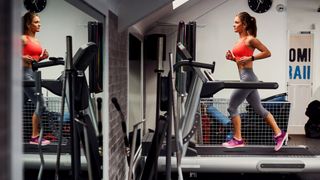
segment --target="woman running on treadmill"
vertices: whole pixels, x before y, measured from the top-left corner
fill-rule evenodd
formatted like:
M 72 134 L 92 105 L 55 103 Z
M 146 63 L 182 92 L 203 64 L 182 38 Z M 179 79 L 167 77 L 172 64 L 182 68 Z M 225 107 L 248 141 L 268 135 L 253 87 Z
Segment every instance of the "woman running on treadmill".
M 49 57 L 47 50 L 42 48 L 39 41 L 35 38 L 36 33 L 40 31 L 40 17 L 35 13 L 31 12 L 27 12 L 23 17 L 23 33 L 22 37 L 23 51 L 22 56 L 24 71 L 24 80 L 30 80 L 34 81 L 34 73 L 32 69 L 32 61 L 41 61 Z M 40 102 L 40 112 L 34 112 L 32 118 L 32 136 L 29 144 L 39 144 L 39 113 L 43 112 L 46 108 L 45 106 L 43 97 L 41 95 Z M 36 88 L 34 87 L 24 87 L 24 92 L 32 101 L 34 105 L 37 103 Z M 41 145 L 46 145 L 50 144 L 50 140 L 42 139 Z
M 263 59 L 271 56 L 271 54 L 267 47 L 259 41 L 256 37 L 257 32 L 256 19 L 246 12 L 242 12 L 235 16 L 233 27 L 235 32 L 239 34 L 239 39 L 236 43 L 231 52 L 229 49 L 226 54 L 226 59 L 233 61 L 237 64 L 238 69 L 241 81 L 258 81 L 258 79 L 254 73 L 253 68 L 253 61 Z M 260 115 L 272 129 L 274 133 L 274 137 L 276 144 L 274 150 L 277 151 L 282 147 L 283 143 L 287 140 L 288 136 L 286 132 L 282 131 L 278 126 L 272 114 L 263 107 L 257 89 L 237 89 L 231 94 L 228 110 L 233 124 L 234 132 L 234 137 L 229 141 L 222 144 L 224 147 L 229 148 L 242 147 L 245 145 L 241 135 L 241 119 L 238 110 L 239 105 L 246 100 L 254 109 L 256 113 Z M 258 49 L 260 52 L 254 55 L 253 54 L 255 49 Z

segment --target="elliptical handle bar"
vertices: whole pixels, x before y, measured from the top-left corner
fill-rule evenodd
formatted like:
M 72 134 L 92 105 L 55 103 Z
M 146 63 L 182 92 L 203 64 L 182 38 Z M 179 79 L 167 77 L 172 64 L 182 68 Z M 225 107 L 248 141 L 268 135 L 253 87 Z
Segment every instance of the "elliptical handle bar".
M 61 57 L 49 57 L 49 60 L 54 61 L 60 61 L 58 60 L 62 61 L 64 59 Z
M 215 63 L 213 60 L 212 64 L 203 63 L 187 60 L 183 60 L 181 61 L 180 61 L 173 65 L 174 72 L 175 71 L 177 71 L 180 67 L 185 66 L 197 67 L 201 68 L 210 69 L 213 74 L 215 67 Z
M 52 61 L 40 62 L 33 61 L 32 64 L 32 69 L 33 71 L 37 71 L 40 68 L 48 67 L 53 66 L 60 65 L 64 65 L 65 61 L 64 63 L 63 58 L 50 58 L 52 57 L 48 58 Z

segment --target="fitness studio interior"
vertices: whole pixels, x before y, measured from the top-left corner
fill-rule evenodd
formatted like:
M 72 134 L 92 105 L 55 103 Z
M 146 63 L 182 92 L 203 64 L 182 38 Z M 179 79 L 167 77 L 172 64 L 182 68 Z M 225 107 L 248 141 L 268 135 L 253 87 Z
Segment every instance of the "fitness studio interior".
M 103 0 L 0 0 L 0 60 L 2 64 L 0 90 L 3 94 L 0 108 L 1 122 L 0 179 L 91 180 L 146 180 L 163 179 L 196 180 L 219 179 L 257 179 L 314 180 L 320 177 L 320 0 Z M 248 92 L 259 92 L 260 99 L 252 101 Z M 26 79 L 26 67 L 32 74 L 32 79 Z M 30 22 L 22 17 L 32 11 Z M 253 25 L 255 21 L 258 30 L 255 38 Z M 271 114 L 276 123 L 269 127 Z M 25 92 L 33 88 L 33 97 Z M 243 43 L 241 53 L 238 45 L 238 41 Z M 257 79 L 246 81 L 256 75 Z M 240 124 L 241 135 L 237 130 Z M 239 101 L 239 106 L 232 108 Z

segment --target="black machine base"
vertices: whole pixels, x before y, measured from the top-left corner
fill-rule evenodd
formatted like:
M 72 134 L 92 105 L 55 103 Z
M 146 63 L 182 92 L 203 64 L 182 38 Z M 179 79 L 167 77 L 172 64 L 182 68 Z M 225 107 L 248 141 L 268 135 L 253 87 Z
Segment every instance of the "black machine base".
M 147 156 L 148 153 L 151 146 L 152 141 L 154 133 L 155 132 L 149 132 L 143 137 L 142 142 L 142 151 L 141 155 L 143 156 Z M 197 154 L 197 152 L 195 148 L 195 144 L 191 142 L 189 142 L 189 145 L 186 154 L 186 156 L 196 156 Z M 165 156 L 166 154 L 166 141 L 164 141 L 161 147 L 160 154 L 160 156 Z M 175 153 L 176 151 L 176 141 L 173 137 L 171 142 L 172 146 L 172 153 Z

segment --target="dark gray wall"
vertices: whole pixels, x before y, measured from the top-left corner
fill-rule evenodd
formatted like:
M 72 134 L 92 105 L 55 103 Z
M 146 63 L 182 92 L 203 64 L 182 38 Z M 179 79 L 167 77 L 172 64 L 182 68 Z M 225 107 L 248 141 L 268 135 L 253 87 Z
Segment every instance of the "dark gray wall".
M 0 102 L 0 114 L 1 118 L 0 129 L 0 141 L 2 145 L 0 147 L 0 162 L 4 162 L 0 164 L 0 179 L 10 179 L 9 169 L 10 165 L 9 153 L 10 129 L 10 121 L 9 116 L 10 110 L 7 108 L 10 103 L 8 98 L 10 93 L 8 86 L 10 79 L 8 70 L 10 70 L 10 64 L 6 61 L 11 59 L 10 53 L 6 53 L 11 51 L 11 44 L 10 40 L 11 36 L 10 22 L 10 18 L 7 17 L 6 14 L 10 14 L 10 1 L 0 1 L 0 20 L 2 23 L 7 25 L 0 25 L 0 82 L 1 80 L 0 87 L 0 92 L 2 96 Z
M 128 91 L 128 66 L 127 53 L 128 31 L 126 30 L 118 33 L 118 17 L 110 11 L 109 16 L 109 81 L 109 105 L 110 109 L 109 118 L 109 180 L 124 180 L 126 172 L 126 161 L 124 152 L 124 148 L 123 133 L 121 127 L 121 119 L 119 114 L 111 103 L 111 98 L 116 97 L 119 103 L 125 117 L 126 118 L 128 117 L 127 113 Z

